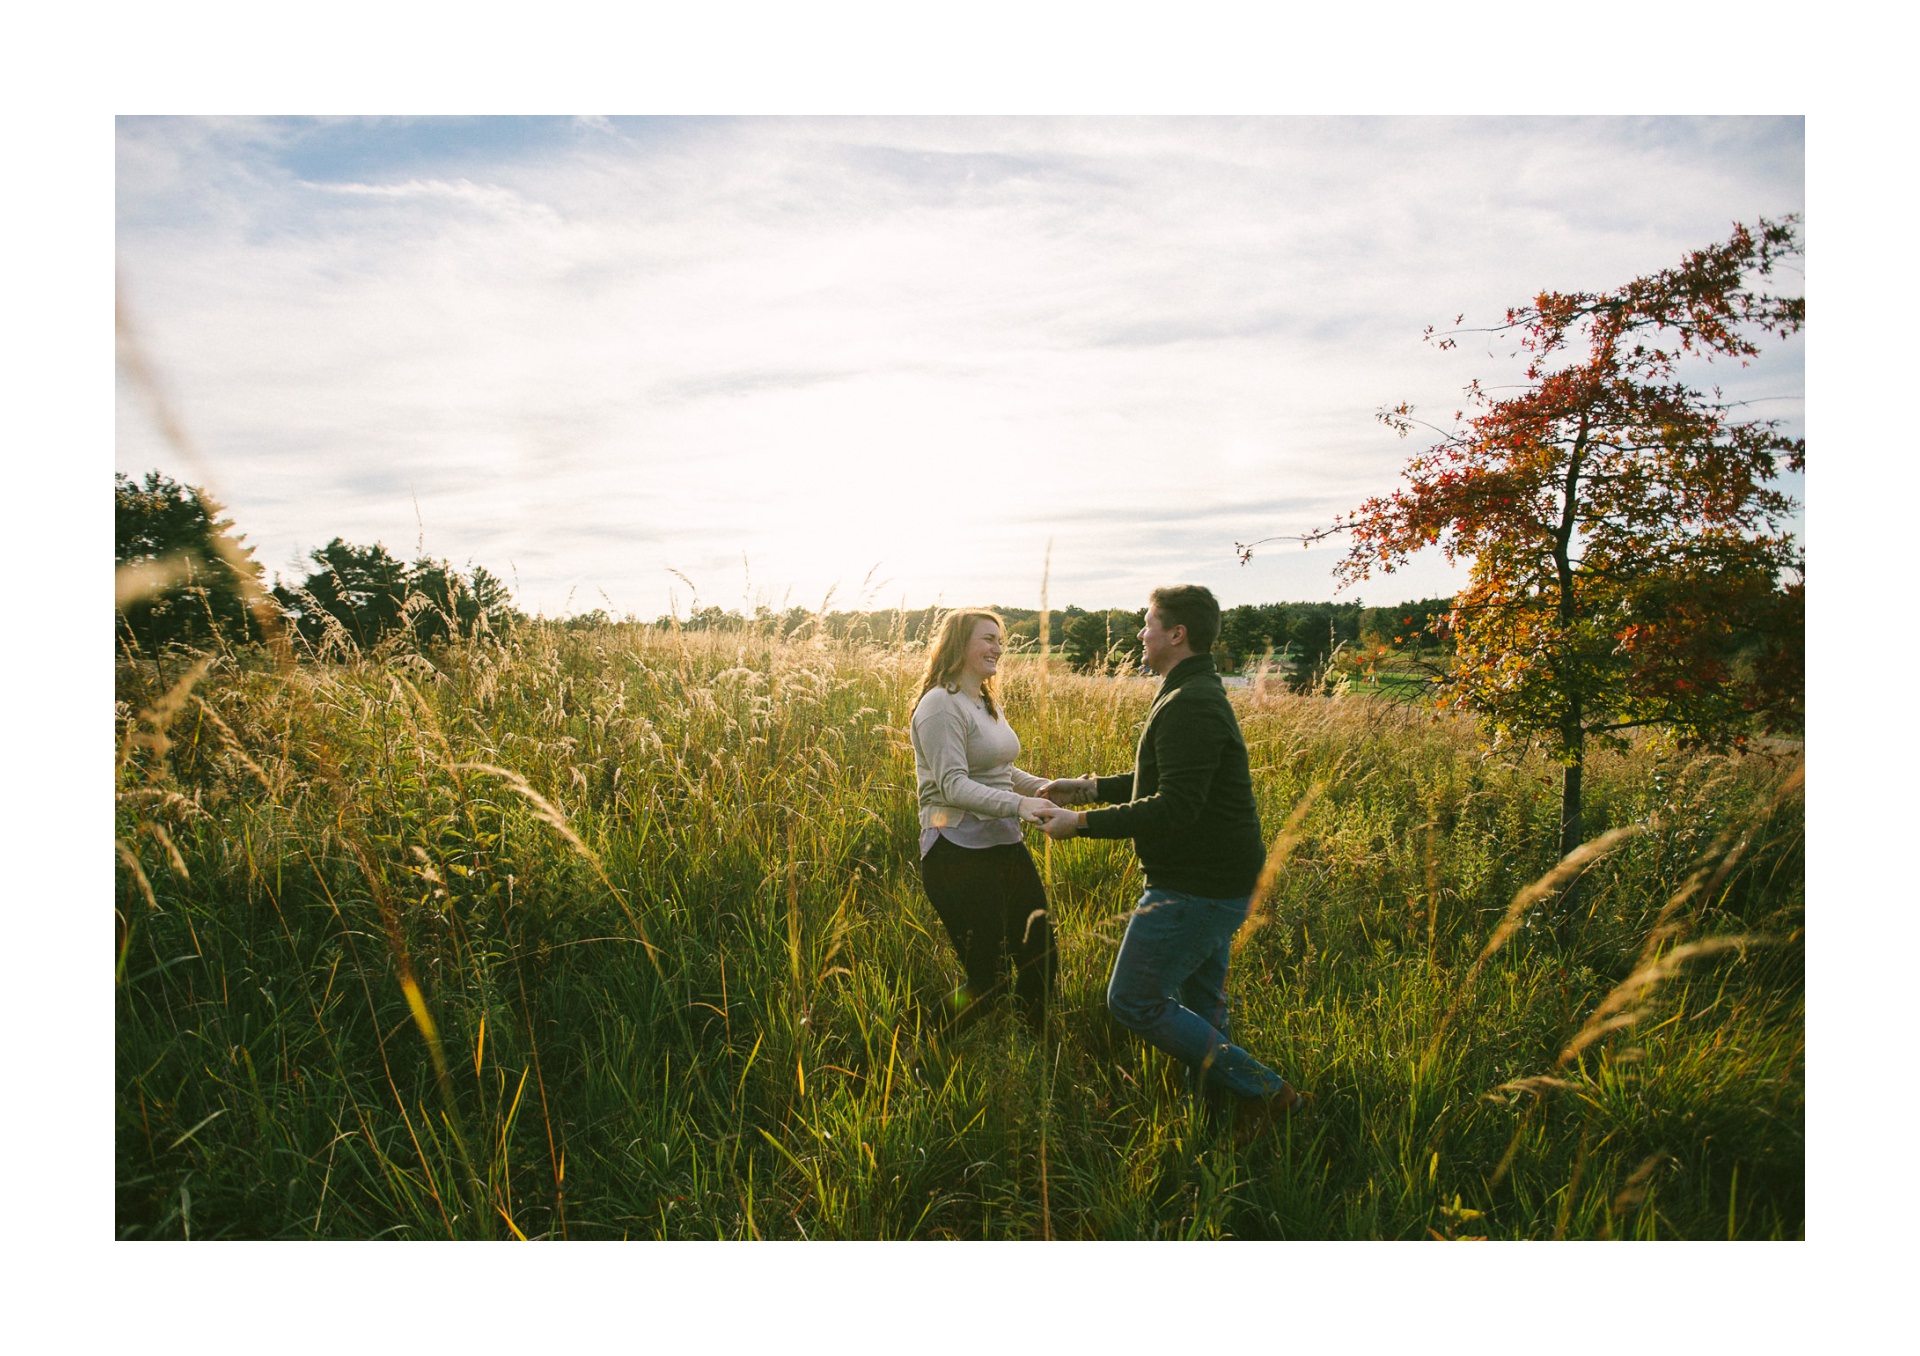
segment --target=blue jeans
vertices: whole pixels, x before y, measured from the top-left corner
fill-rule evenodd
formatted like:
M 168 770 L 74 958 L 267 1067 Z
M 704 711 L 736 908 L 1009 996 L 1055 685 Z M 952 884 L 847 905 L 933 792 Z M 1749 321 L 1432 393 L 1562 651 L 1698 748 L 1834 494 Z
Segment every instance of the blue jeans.
M 1250 898 L 1211 898 L 1148 887 L 1130 918 L 1108 985 L 1107 1004 L 1116 1021 L 1187 1065 L 1189 1089 L 1198 1094 L 1224 1092 L 1243 1099 L 1267 1096 L 1285 1086 L 1282 1078 L 1228 1039 L 1229 1017 L 1225 987 L 1232 939 L 1249 912 Z

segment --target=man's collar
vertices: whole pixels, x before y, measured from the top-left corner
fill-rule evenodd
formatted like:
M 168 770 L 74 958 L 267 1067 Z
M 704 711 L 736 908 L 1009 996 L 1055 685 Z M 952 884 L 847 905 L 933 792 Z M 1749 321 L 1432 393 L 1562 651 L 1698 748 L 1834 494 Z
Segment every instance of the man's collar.
M 1193 654 L 1177 663 L 1163 678 L 1163 690 L 1168 690 L 1199 674 L 1216 672 L 1211 652 Z

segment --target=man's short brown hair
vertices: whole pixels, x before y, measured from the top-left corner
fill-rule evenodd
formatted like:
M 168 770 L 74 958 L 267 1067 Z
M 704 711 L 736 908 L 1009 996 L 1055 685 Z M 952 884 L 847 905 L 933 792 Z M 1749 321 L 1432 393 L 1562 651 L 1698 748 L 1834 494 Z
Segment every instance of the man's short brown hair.
M 1213 594 L 1206 587 L 1197 585 L 1179 585 L 1156 588 L 1150 595 L 1151 607 L 1159 613 L 1164 627 L 1184 626 L 1186 630 L 1186 644 L 1196 654 L 1209 654 L 1220 629 L 1220 608 Z

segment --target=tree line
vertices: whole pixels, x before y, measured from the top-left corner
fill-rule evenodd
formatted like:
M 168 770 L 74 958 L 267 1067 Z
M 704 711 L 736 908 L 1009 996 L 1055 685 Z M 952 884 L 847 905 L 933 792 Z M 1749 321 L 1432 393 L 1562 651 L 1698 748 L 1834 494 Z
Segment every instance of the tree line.
M 131 652 L 153 654 L 165 646 L 256 642 L 264 639 L 260 607 L 249 605 L 249 597 L 271 599 L 273 615 L 296 642 L 314 655 L 341 654 L 398 639 L 424 645 L 501 630 L 522 619 L 503 580 L 480 565 L 465 571 L 425 554 L 406 563 L 379 544 L 357 546 L 338 537 L 308 553 L 304 578 L 265 585 L 264 573 L 219 502 L 202 488 L 181 484 L 155 470 L 137 481 L 121 472 L 115 476 L 116 641 Z
M 1214 655 L 1222 671 L 1235 672 L 1266 661 L 1298 675 L 1322 668 L 1342 646 L 1439 656 L 1447 651 L 1452 599 L 1438 596 L 1385 607 L 1367 607 L 1360 603 L 1290 602 L 1239 605 L 1224 609 Z M 818 613 L 799 606 L 777 611 L 763 605 L 750 614 L 717 606 L 697 607 L 685 618 L 662 615 L 652 625 L 694 631 L 759 631 L 790 639 L 817 633 L 848 643 L 925 643 L 937 626 L 945 608 L 852 610 Z M 1144 609 L 1087 609 L 1070 605 L 1047 612 L 1047 649 L 1081 672 L 1124 669 L 1140 663 Z M 1009 645 L 1017 650 L 1038 651 L 1042 613 L 1035 609 L 994 604 L 991 609 L 1004 618 Z M 612 619 L 597 611 L 578 618 L 575 624 L 596 626 Z
M 426 645 L 523 622 L 504 581 L 481 565 L 465 571 L 427 555 L 405 562 L 379 543 L 364 547 L 337 537 L 308 553 L 304 577 L 268 583 L 221 504 L 204 490 L 150 470 L 142 481 L 116 474 L 116 566 L 135 583 L 118 602 L 117 623 L 121 643 L 148 654 L 172 642 L 192 646 L 262 640 L 261 622 L 247 601 L 249 586 L 272 600 L 281 623 L 311 653 L 318 655 L 373 648 L 397 637 Z M 1348 603 L 1284 602 L 1225 608 L 1215 658 L 1228 673 L 1265 661 L 1303 681 L 1343 646 L 1431 653 L 1444 651 L 1449 598 L 1431 598 L 1384 608 Z M 688 617 L 660 616 L 652 626 L 693 631 L 756 631 L 791 640 L 817 634 L 848 644 L 925 643 L 936 629 L 944 608 L 821 611 L 761 606 L 750 613 L 697 605 Z M 1140 663 L 1143 610 L 1081 608 L 1071 605 L 1047 613 L 1047 649 L 1081 672 L 1125 670 Z M 1040 649 L 1041 613 L 1036 609 L 997 606 L 1015 648 Z M 558 623 L 572 628 L 611 625 L 620 620 L 597 608 Z

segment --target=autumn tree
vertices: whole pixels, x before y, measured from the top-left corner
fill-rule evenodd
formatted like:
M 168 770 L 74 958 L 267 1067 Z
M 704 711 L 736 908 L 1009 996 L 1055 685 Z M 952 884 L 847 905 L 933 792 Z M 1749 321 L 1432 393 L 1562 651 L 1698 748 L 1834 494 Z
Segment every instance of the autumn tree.
M 1583 839 L 1582 772 L 1589 746 L 1622 747 L 1626 730 L 1654 726 L 1690 744 L 1717 749 L 1743 744 L 1751 731 L 1798 732 L 1803 721 L 1803 552 L 1786 525 L 1797 504 L 1779 486 L 1782 471 L 1804 471 L 1804 440 L 1783 434 L 1777 421 L 1742 418 L 1739 404 L 1687 381 L 1699 362 L 1750 363 L 1764 340 L 1792 336 L 1804 323 L 1804 299 L 1769 289 L 1776 265 L 1801 255 L 1796 217 L 1736 227 L 1728 239 L 1609 292 L 1542 293 L 1490 331 L 1517 339 L 1526 382 L 1520 393 L 1496 399 L 1476 380 L 1450 430 L 1406 465 L 1404 487 L 1368 500 L 1328 530 L 1350 533 L 1349 549 L 1335 569 L 1343 586 L 1397 568 L 1423 547 L 1438 546 L 1449 561 L 1471 560 L 1470 579 L 1448 619 L 1455 660 L 1439 688 L 1442 702 L 1473 711 L 1494 730 L 1543 741 L 1564 766 L 1560 844 L 1563 856 Z M 1416 424 L 1405 404 L 1380 416 L 1404 437 Z M 1438 336 L 1427 338 L 1447 349 L 1463 331 Z

